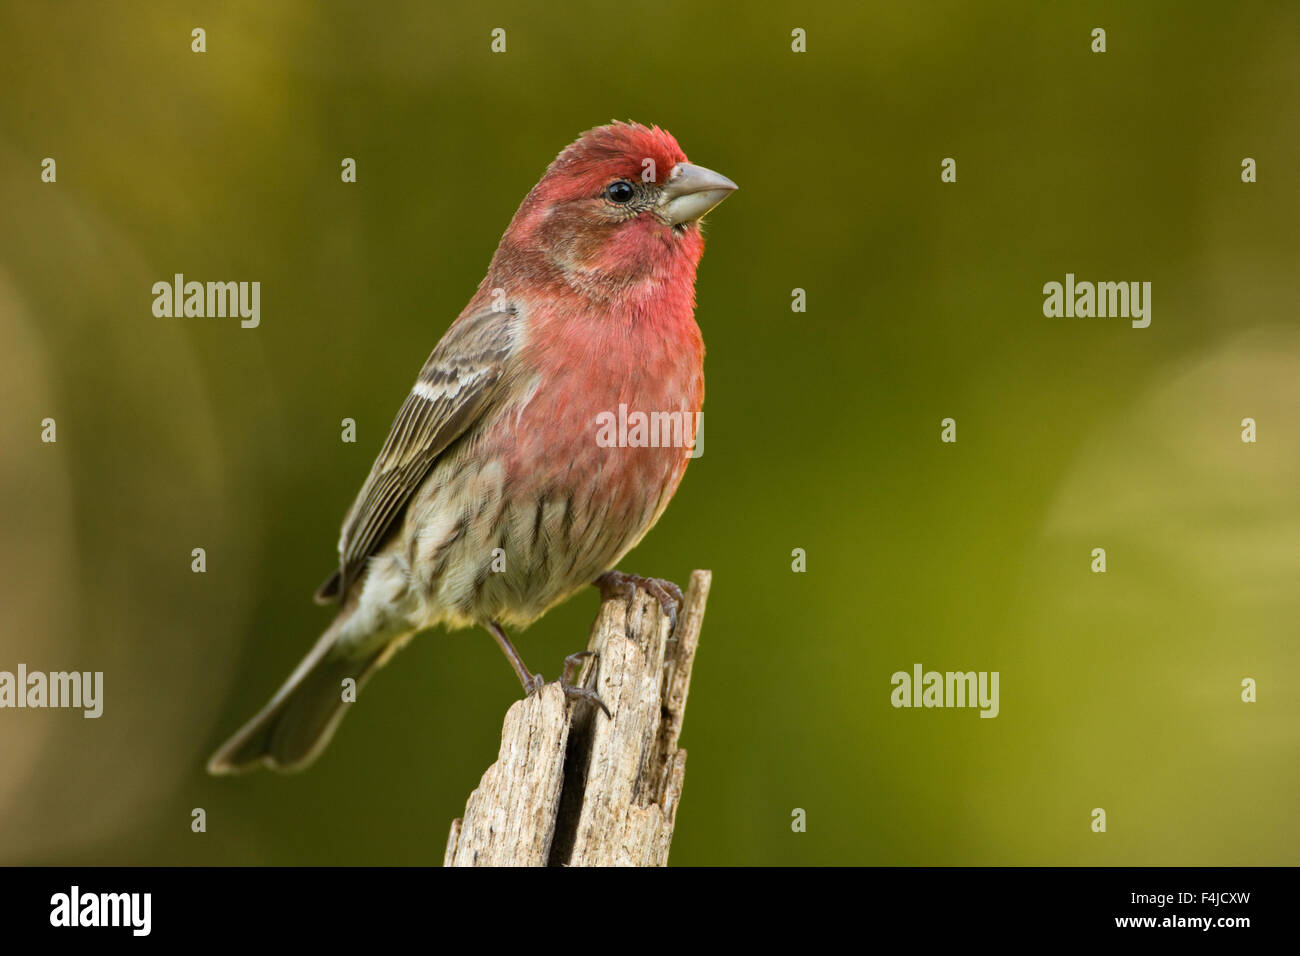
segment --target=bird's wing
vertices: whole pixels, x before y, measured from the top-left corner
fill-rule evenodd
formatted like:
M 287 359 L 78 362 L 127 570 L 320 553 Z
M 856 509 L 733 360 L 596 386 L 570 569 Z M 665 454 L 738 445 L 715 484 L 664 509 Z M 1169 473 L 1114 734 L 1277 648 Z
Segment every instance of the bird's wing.
M 359 578 L 367 560 L 378 550 L 404 513 L 412 497 L 439 456 L 483 415 L 492 404 L 519 340 L 519 315 L 512 307 L 504 311 L 485 310 L 467 315 L 454 324 L 435 348 L 397 414 L 384 445 L 344 521 L 339 544 L 340 568 L 317 590 L 316 599 L 322 603 L 346 596 L 349 587 Z

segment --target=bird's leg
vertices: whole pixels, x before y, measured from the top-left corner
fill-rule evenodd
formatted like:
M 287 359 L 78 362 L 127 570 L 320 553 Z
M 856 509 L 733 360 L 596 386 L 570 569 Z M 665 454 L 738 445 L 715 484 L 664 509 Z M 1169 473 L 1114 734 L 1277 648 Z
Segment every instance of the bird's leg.
M 539 690 L 545 682 L 541 674 L 532 674 L 525 664 L 500 625 L 494 621 L 489 621 L 486 626 L 507 658 L 521 683 L 526 694 L 530 696 Z
M 545 683 L 542 674 L 532 674 L 510 641 L 500 624 L 494 621 L 489 621 L 487 627 L 513 668 L 527 696 L 531 696 L 539 691 Z M 566 656 L 565 668 L 560 683 L 561 690 L 567 698 L 584 700 L 593 703 L 602 709 L 608 717 L 612 716 L 607 706 L 594 691 L 573 685 L 572 680 L 583 659 L 594 654 L 590 650 Z
M 610 570 L 598 577 L 594 583 L 601 591 L 602 599 L 621 598 L 630 603 L 637 589 L 642 588 L 657 599 L 663 612 L 668 616 L 670 623 L 669 637 L 675 633 L 678 617 L 678 612 L 684 600 L 683 594 L 679 586 L 673 582 L 665 579 L 652 578 Z

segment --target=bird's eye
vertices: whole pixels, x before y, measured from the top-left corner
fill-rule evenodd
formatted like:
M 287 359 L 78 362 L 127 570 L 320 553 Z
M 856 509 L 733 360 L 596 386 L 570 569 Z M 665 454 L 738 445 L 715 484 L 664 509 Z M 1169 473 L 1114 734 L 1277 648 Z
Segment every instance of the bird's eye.
M 631 183 L 624 180 L 618 180 L 608 186 L 605 191 L 606 197 L 612 202 L 618 204 L 625 204 L 631 201 L 634 195 L 634 189 Z

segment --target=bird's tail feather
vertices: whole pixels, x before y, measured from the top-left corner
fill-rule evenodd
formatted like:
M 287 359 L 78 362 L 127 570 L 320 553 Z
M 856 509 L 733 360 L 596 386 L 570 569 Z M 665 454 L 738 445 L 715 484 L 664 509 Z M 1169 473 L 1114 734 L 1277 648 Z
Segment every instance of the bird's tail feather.
M 340 647 L 336 639 L 344 614 L 322 636 L 268 703 L 215 753 L 208 763 L 208 772 L 219 775 L 245 772 L 263 764 L 278 771 L 294 771 L 302 769 L 314 760 L 329 741 L 348 705 L 344 698 L 343 680 L 353 678 L 356 689 L 404 643 L 404 635 L 381 643 L 369 650 Z

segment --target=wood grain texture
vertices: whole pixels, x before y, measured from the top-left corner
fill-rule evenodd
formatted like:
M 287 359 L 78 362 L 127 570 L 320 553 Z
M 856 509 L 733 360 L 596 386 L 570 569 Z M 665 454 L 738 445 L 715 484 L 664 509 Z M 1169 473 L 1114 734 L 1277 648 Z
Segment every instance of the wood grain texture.
M 547 684 L 539 694 L 516 702 L 506 714 L 498 757 L 469 798 L 463 817 L 452 822 L 444 858 L 447 866 L 666 865 L 684 781 L 686 754 L 678 745 L 711 579 L 710 571 L 693 572 L 673 638 L 668 635 L 669 621 L 654 597 L 639 589 L 630 601 L 610 598 L 601 604 L 587 648 L 593 652 L 576 683 L 594 689 L 611 710 L 612 719 L 585 702 L 566 699 L 557 683 Z

